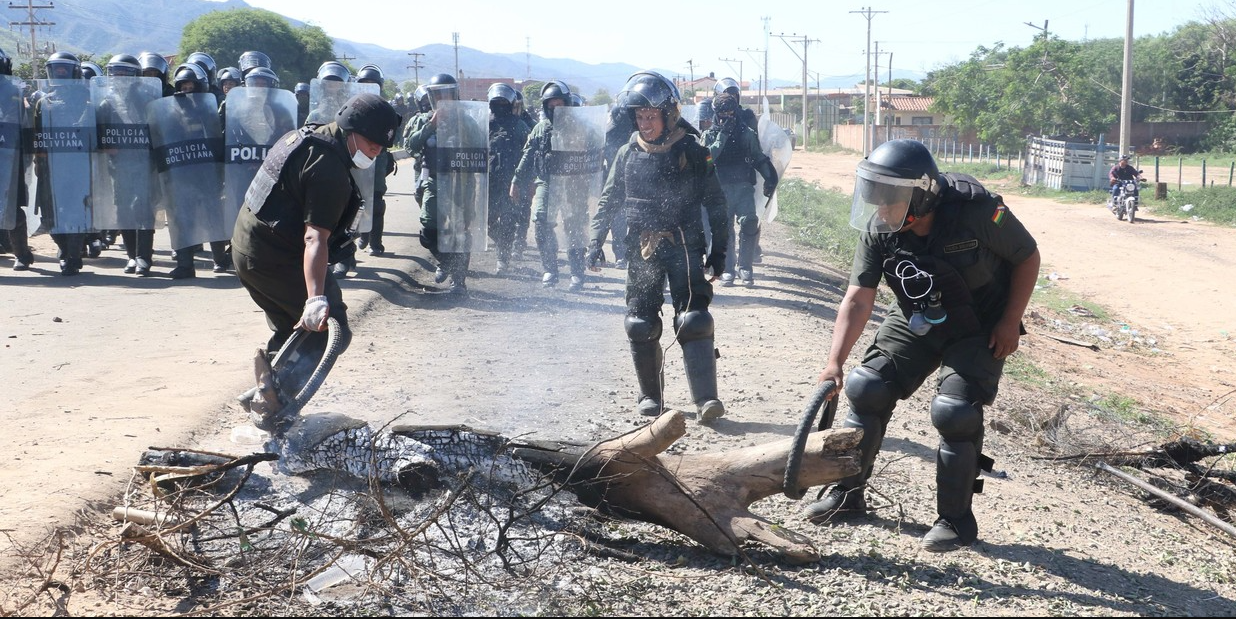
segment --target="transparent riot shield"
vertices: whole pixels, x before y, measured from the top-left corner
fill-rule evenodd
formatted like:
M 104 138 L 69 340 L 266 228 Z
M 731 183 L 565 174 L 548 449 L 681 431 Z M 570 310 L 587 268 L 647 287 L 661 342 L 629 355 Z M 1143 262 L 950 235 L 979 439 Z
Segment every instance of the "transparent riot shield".
M 563 222 L 561 242 L 568 248 L 586 248 L 588 224 L 598 204 L 603 183 L 603 155 L 608 112 L 605 106 L 563 107 L 554 109 L 553 130 L 551 134 L 551 153 L 547 162 L 547 197 L 551 213 L 559 213 Z
M 763 100 L 763 110 L 758 122 L 758 132 L 761 149 L 770 159 L 778 175 L 778 179 L 782 179 L 791 159 L 793 150 L 789 135 L 770 116 L 768 99 Z M 774 221 L 777 213 L 777 198 L 775 194 L 769 199 L 763 196 L 764 178 L 757 173 L 754 188 L 755 202 L 757 206 L 757 215 L 761 221 Z
M 20 189 L 24 168 L 23 164 L 22 129 L 25 119 L 22 91 L 23 84 L 20 79 L 9 76 L 0 76 L 0 231 L 13 229 L 16 225 L 17 210 L 21 205 L 19 201 Z
M 438 249 L 442 252 L 482 252 L 487 247 L 488 174 L 488 120 L 490 112 L 487 102 L 444 100 L 436 103 L 435 164 L 435 195 L 437 210 Z
M 83 80 L 44 80 L 39 84 L 45 95 L 35 104 L 33 146 L 38 163 L 38 194 L 41 206 L 54 214 L 54 223 L 50 232 L 58 234 L 86 233 L 93 230 L 91 204 L 91 154 L 96 150 L 95 115 L 90 99 L 89 84 Z
M 152 77 L 112 77 L 100 76 L 90 80 L 91 100 L 95 110 L 97 150 L 93 153 L 93 221 L 97 229 L 108 230 L 154 229 L 156 223 L 152 189 L 156 179 L 150 145 L 150 133 L 146 115 L 147 105 L 163 96 L 160 80 Z
M 147 107 L 147 116 L 151 131 L 151 141 L 160 188 L 159 206 L 166 211 L 172 247 L 176 249 L 230 238 L 237 213 L 226 211 L 221 202 L 223 142 L 215 95 L 208 93 L 179 94 L 154 101 Z
M 680 106 L 680 113 L 682 118 L 684 119 L 697 129 L 702 131 L 699 124 L 699 114 L 700 110 L 698 105 L 694 104 L 686 104 Z
M 333 122 L 339 109 L 352 97 L 359 94 L 368 93 L 381 96 L 380 85 L 374 84 L 315 79 L 310 81 L 310 111 L 305 124 L 324 124 Z M 356 232 L 365 233 L 372 229 L 372 209 L 376 176 L 376 165 L 364 170 L 353 168 L 351 172 L 364 203 Z
M 223 129 L 224 137 L 223 181 L 223 208 L 234 216 L 243 205 L 246 192 L 271 147 L 283 136 L 296 129 L 296 97 L 289 91 L 280 89 L 248 86 L 231 90 L 224 107 Z

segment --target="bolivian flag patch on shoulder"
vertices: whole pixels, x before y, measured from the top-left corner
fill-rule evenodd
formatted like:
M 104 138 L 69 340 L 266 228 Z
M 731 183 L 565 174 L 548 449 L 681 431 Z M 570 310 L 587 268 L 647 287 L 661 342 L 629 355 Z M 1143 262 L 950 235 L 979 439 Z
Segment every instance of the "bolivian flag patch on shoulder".
M 1002 226 L 1006 218 L 1008 211 L 1006 206 L 1002 203 L 997 205 L 990 220 L 997 226 Z

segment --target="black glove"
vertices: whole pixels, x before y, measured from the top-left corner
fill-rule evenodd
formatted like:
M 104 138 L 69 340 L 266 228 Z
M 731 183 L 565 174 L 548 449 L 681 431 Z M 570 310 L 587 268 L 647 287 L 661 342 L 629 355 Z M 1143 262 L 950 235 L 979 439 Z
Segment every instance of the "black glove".
M 774 194 L 777 186 L 775 182 L 771 183 L 765 181 L 763 188 L 763 195 L 767 198 L 771 198 Z
M 708 256 L 704 265 L 705 275 L 711 269 L 715 277 L 719 277 L 725 272 L 725 263 L 726 259 L 724 250 L 713 250 Z
M 594 241 L 590 245 L 588 256 L 588 264 L 589 268 L 594 268 L 599 264 L 605 264 L 606 258 L 601 243 Z

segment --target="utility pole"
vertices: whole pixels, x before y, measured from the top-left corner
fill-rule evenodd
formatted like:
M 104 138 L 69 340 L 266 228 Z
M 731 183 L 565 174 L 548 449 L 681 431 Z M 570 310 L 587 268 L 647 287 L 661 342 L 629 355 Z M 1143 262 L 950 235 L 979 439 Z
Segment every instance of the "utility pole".
M 886 13 L 889 11 L 873 11 L 870 7 L 866 7 L 861 11 L 850 11 L 850 13 L 855 13 L 862 14 L 867 20 L 867 35 L 865 93 L 864 108 L 864 156 L 870 153 L 872 141 L 869 105 L 871 98 L 871 21 L 875 14 Z
M 12 10 L 27 10 L 27 21 L 10 21 L 10 27 L 17 26 L 28 26 L 30 30 L 30 46 L 32 77 L 37 79 L 41 73 L 39 62 L 40 55 L 38 50 L 36 38 L 36 31 L 38 27 L 49 27 L 55 25 L 55 22 L 43 21 L 35 17 L 34 10 L 49 9 L 55 9 L 53 1 L 43 5 L 35 5 L 33 0 L 27 0 L 25 6 L 10 2 L 8 8 Z
M 1134 0 L 1128 0 L 1125 37 L 1123 54 L 1123 72 L 1120 123 L 1120 134 L 1119 151 L 1121 155 L 1129 155 L 1131 142 L 1132 72 L 1132 55 L 1134 11 Z M 1134 219 L 1130 213 L 1129 220 Z
M 530 37 L 526 37 L 526 50 L 525 54 L 526 58 L 526 78 L 524 79 L 531 80 L 530 59 Z
M 742 87 L 742 62 L 740 59 L 722 58 L 718 58 L 718 60 L 727 63 L 738 62 L 738 81 L 741 93 Z M 734 68 L 730 65 L 731 70 Z
M 453 32 L 452 34 L 454 50 L 454 67 L 456 80 L 460 77 L 459 68 L 458 54 L 459 52 L 459 32 Z
M 693 85 L 694 79 L 694 64 L 692 58 L 687 61 L 688 68 L 689 67 L 691 82 Z
M 797 51 L 786 39 L 788 35 L 780 34 L 775 36 L 782 39 L 794 54 L 799 57 L 802 62 L 802 111 L 801 126 L 803 138 L 804 150 L 810 138 L 807 122 L 808 104 L 808 74 L 807 69 L 808 65 L 807 61 L 808 47 L 811 42 L 819 42 L 819 40 L 808 39 L 806 35 L 801 35 L 801 40 L 796 42 L 802 43 L 803 48 L 803 52 L 800 56 Z M 799 36 L 795 34 L 790 34 L 791 39 Z
M 873 76 L 875 80 L 875 84 L 873 86 L 875 103 L 874 126 L 879 128 L 883 123 L 882 107 L 878 90 L 879 60 L 880 55 L 883 54 L 891 56 L 891 52 L 879 52 L 879 43 L 877 40 L 875 44 L 873 72 Z
M 413 62 L 411 65 L 407 65 L 407 68 L 412 68 L 414 71 L 414 80 L 417 85 L 420 86 L 419 77 L 419 69 L 425 67 L 418 59 L 426 54 L 418 52 L 408 52 L 408 55 L 413 57 Z
M 335 59 L 340 62 L 344 62 L 356 59 L 356 57 L 352 57 L 345 54 L 338 56 Z
M 1048 45 L 1049 41 L 1048 20 L 1044 20 L 1042 28 L 1030 22 L 1023 22 L 1028 26 L 1042 31 L 1043 40 L 1044 46 L 1043 57 L 1041 61 L 1041 71 L 1047 70 L 1048 66 Z M 1040 136 L 1046 136 L 1047 113 L 1046 109 L 1047 103 L 1045 98 L 1041 112 L 1041 121 Z
M 769 42 L 769 38 L 771 34 L 769 24 L 772 17 L 766 16 L 761 18 L 764 24 L 764 30 L 765 38 L 764 51 L 763 74 L 761 84 L 761 99 L 767 97 L 769 73 L 768 60 Z
M 767 56 L 766 49 L 741 49 L 737 50 L 748 54 L 756 65 L 760 67 L 760 57 L 752 55 L 756 53 L 761 54 L 765 59 Z M 761 81 L 760 91 L 762 99 L 763 91 L 763 82 Z M 741 89 L 741 79 L 740 81 L 740 91 Z
M 892 84 L 893 79 L 892 74 L 892 64 L 893 52 L 888 53 L 889 58 L 888 67 L 888 99 L 890 103 L 890 109 L 892 102 L 891 100 L 893 87 Z M 886 129 L 885 140 L 887 141 L 891 139 L 891 128 L 895 118 L 893 119 L 889 119 Z

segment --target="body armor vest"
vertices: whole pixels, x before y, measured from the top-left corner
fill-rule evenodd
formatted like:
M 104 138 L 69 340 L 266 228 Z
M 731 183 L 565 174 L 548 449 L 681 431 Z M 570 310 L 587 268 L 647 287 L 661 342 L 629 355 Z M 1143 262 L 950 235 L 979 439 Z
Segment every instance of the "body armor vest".
M 280 181 L 283 168 L 292 156 L 311 141 L 326 145 L 334 152 L 338 153 L 337 143 L 333 139 L 315 132 L 319 125 L 307 125 L 290 132 L 272 146 L 245 194 L 244 205 L 260 220 L 270 224 L 284 217 L 287 213 L 271 213 L 264 209 L 268 198 Z M 354 240 L 364 203 L 350 173 L 348 177 L 352 190 L 349 202 L 336 226 L 331 233 L 329 244 L 332 259 Z M 348 168 L 352 163 L 340 157 Z
M 755 171 L 750 160 L 740 146 L 739 135 L 751 130 L 736 119 L 735 126 L 726 139 L 719 154 L 714 160 L 719 178 L 722 183 L 736 183 L 741 182 L 754 185 L 756 180 Z
M 676 149 L 654 154 L 632 148 L 625 160 L 625 165 L 622 171 L 626 192 L 626 212 L 630 229 L 634 232 L 676 230 L 688 223 L 693 211 L 696 222 L 701 218 L 698 208 L 692 209 L 687 196 L 682 195 L 682 179 L 689 170 L 679 164 L 684 155 Z

